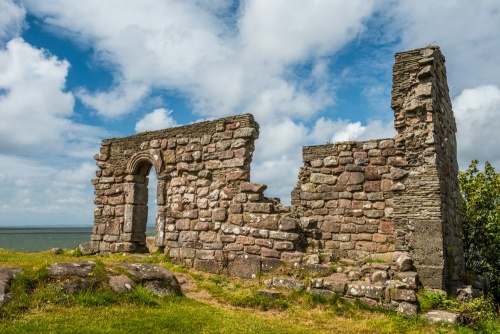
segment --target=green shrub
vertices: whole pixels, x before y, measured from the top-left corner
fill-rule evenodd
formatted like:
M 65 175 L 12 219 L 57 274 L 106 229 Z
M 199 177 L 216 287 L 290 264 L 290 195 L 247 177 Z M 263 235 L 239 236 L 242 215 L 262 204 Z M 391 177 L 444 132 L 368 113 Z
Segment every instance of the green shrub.
M 459 173 L 461 200 L 461 208 L 463 219 L 463 241 L 465 265 L 468 272 L 473 275 L 481 275 L 487 278 L 496 301 L 500 303 L 500 247 L 497 247 L 500 243 L 500 174 L 496 172 L 490 163 L 486 161 L 484 172 L 480 172 L 477 167 L 478 160 L 474 160 L 466 171 Z
M 446 294 L 441 292 L 435 291 L 425 291 L 421 290 L 418 295 L 418 300 L 422 311 L 426 311 L 431 309 L 444 308 L 449 308 L 453 306 L 454 302 L 447 298 Z
M 491 297 L 486 297 L 482 296 L 474 299 L 472 301 L 463 303 L 454 303 L 451 309 L 456 312 L 460 315 L 461 322 L 465 324 L 475 324 L 481 321 L 491 319 L 498 316 L 498 314 L 495 303 Z

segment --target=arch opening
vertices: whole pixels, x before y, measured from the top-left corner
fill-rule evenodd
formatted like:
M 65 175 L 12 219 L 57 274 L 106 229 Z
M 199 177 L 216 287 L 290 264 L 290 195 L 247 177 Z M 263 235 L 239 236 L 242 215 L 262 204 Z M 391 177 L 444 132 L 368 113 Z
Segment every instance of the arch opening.
M 126 204 L 124 222 L 124 232 L 126 236 L 133 244 L 136 252 L 149 252 L 149 246 L 155 244 L 156 234 L 155 222 L 158 210 L 157 203 L 157 190 L 158 180 L 155 168 L 151 162 L 146 159 L 141 159 L 141 161 L 136 161 L 130 180 L 125 186 L 126 200 Z

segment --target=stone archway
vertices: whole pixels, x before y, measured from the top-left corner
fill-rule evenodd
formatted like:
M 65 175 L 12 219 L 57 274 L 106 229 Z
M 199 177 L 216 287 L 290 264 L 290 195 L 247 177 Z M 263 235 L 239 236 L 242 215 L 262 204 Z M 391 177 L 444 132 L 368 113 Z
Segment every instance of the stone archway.
M 145 252 L 148 250 L 146 246 L 146 233 L 149 207 L 148 206 L 149 197 L 148 188 L 150 172 L 153 166 L 158 177 L 162 169 L 162 162 L 160 153 L 155 150 L 137 153 L 131 157 L 127 165 L 126 173 L 128 174 L 125 179 L 124 189 L 125 201 L 123 230 L 122 233 L 122 241 L 130 242 L 134 251 Z M 155 225 L 155 243 L 157 247 L 163 247 L 163 226 L 158 226 L 160 221 L 158 218 Z M 158 179 L 158 190 L 165 188 L 160 186 L 160 182 Z

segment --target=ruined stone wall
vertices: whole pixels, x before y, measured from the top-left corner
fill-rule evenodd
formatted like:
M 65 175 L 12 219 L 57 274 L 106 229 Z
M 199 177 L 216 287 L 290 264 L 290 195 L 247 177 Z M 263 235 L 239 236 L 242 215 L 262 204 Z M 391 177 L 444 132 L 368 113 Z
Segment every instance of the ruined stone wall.
M 317 228 L 317 241 L 309 239 L 321 252 L 351 259 L 388 259 L 396 252 L 408 252 L 415 261 L 420 279 L 425 286 L 444 289 L 457 285 L 464 270 L 461 234 L 460 205 L 455 133 L 456 127 L 449 97 L 443 56 L 437 47 L 428 47 L 397 54 L 393 72 L 393 86 L 391 106 L 395 114 L 394 124 L 398 133 L 394 139 L 377 140 L 365 142 L 349 142 L 307 147 L 302 148 L 304 165 L 300 171 L 298 184 L 292 193 L 292 203 L 299 214 L 303 226 Z
M 394 208 L 393 191 L 404 191 L 404 185 L 399 181 L 408 173 L 398 167 L 400 162 L 395 156 L 394 139 L 385 139 L 362 142 L 348 142 L 318 146 L 303 147 L 304 166 L 300 170 L 298 184 L 292 194 L 292 203 L 300 217 L 303 228 L 316 229 L 317 239 L 308 241 L 319 251 L 337 258 L 390 260 L 396 248 L 396 236 L 394 232 L 393 212 Z
M 303 239 L 297 234 L 298 222 L 288 214 L 290 208 L 282 206 L 279 202 L 263 197 L 265 185 L 249 182 L 249 168 L 254 147 L 254 141 L 258 136 L 258 126 L 251 115 L 247 114 L 177 128 L 143 133 L 129 137 L 103 141 L 100 154 L 95 156 L 99 169 L 94 180 L 96 208 L 92 241 L 88 246 L 91 252 L 107 253 L 141 251 L 145 250 L 148 194 L 147 188 L 149 169 L 154 166 L 158 180 L 156 233 L 153 247 L 163 250 L 171 257 L 194 267 L 212 272 L 223 270 L 232 270 L 234 260 L 244 255 L 259 257 L 252 264 L 250 276 L 260 270 L 261 258 L 265 268 L 277 266 L 282 259 L 301 260 L 295 251 Z
M 404 182 L 406 190 L 396 195 L 394 202 L 394 220 L 397 233 L 405 236 L 404 250 L 408 250 L 414 259 L 423 285 L 444 288 L 450 288 L 458 284 L 464 271 L 458 175 L 458 167 L 456 155 L 456 126 L 449 98 L 444 57 L 437 46 L 397 54 L 393 74 L 393 86 L 391 106 L 395 113 L 395 127 L 398 133 L 394 140 L 405 169 L 409 172 Z
M 94 228 L 90 243 L 81 246 L 85 253 L 108 253 L 142 251 L 147 248 L 166 252 L 173 260 L 210 272 L 223 272 L 242 277 L 252 277 L 286 262 L 328 275 L 330 261 L 343 259 L 351 264 L 336 276 L 343 284 L 325 284 L 328 289 L 355 297 L 386 298 L 388 303 L 403 302 L 406 297 L 391 297 L 391 289 L 415 289 L 420 279 L 426 287 L 448 288 L 458 282 L 463 269 L 456 154 L 455 125 L 448 93 L 443 57 L 436 46 L 396 54 L 391 105 L 395 114 L 395 127 L 399 134 L 394 138 L 303 147 L 304 166 L 300 169 L 297 186 L 292 192 L 292 205 L 288 207 L 264 196 L 265 185 L 250 182 L 250 164 L 259 128 L 252 115 L 247 114 L 158 131 L 147 132 L 124 138 L 103 140 L 100 154 L 95 155 L 99 169 L 93 182 L 96 194 Z M 152 167 L 156 170 L 158 181 L 156 231 L 154 239 L 146 239 L 145 233 L 148 207 L 148 175 Z M 384 265 L 365 263 L 383 261 Z

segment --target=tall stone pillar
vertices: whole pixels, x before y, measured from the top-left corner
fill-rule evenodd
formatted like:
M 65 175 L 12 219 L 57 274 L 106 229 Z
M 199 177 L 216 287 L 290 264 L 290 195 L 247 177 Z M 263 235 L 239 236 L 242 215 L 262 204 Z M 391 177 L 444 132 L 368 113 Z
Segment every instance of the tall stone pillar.
M 422 283 L 427 287 L 451 290 L 458 284 L 464 271 L 460 201 L 456 152 L 456 126 L 448 91 L 444 57 L 437 46 L 430 46 L 425 48 L 395 54 L 396 60 L 393 71 L 393 84 L 391 105 L 395 114 L 395 127 L 399 134 L 394 138 L 398 156 L 391 162 L 392 168 L 404 169 L 408 173 L 404 181 L 404 188 L 394 193 L 394 218 L 397 240 L 396 249 L 410 252 L 413 257 Z

